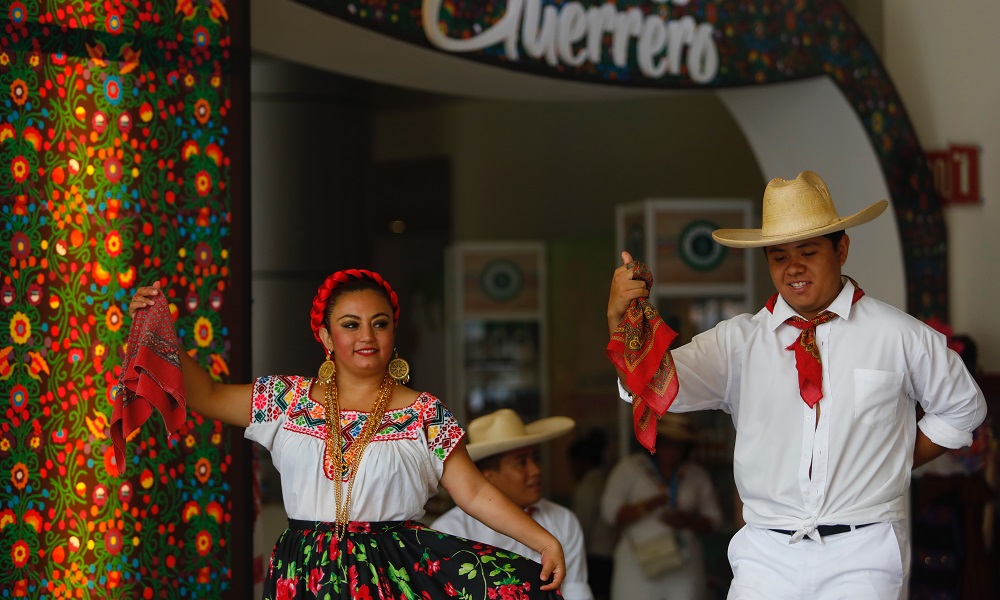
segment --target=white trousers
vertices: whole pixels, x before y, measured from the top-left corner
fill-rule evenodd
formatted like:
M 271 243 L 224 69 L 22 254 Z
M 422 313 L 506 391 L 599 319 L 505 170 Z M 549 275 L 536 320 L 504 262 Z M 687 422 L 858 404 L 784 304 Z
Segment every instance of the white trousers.
M 745 526 L 731 540 L 728 553 L 734 576 L 727 600 L 902 600 L 904 585 L 910 571 L 910 544 L 904 523 L 879 523 L 849 532 L 825 537 L 822 544 L 807 538 L 789 545 L 789 536 L 759 527 Z

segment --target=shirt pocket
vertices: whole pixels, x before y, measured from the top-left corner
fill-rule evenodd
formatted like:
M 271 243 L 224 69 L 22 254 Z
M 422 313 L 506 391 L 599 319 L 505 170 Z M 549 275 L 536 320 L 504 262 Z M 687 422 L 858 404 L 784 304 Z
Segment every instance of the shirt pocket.
M 854 369 L 855 389 L 855 416 L 861 423 L 873 427 L 882 427 L 891 424 L 895 419 L 902 394 L 903 373 L 899 372 L 864 369 Z

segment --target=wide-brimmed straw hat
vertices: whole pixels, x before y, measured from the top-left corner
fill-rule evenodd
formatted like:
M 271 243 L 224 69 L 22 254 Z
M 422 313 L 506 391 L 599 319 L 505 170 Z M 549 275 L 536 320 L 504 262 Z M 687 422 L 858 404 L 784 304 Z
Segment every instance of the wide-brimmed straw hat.
M 656 430 L 658 435 L 672 440 L 684 442 L 692 442 L 697 440 L 699 436 L 697 425 L 689 415 L 678 413 L 666 412 L 658 419 Z
M 572 417 L 556 416 L 540 419 L 526 425 L 515 411 L 504 408 L 472 420 L 467 426 L 467 451 L 474 462 L 493 455 L 536 444 L 558 437 L 568 432 L 576 425 Z
M 731 247 L 764 247 L 798 241 L 863 224 L 879 216 L 888 207 L 888 200 L 883 199 L 850 216 L 841 218 L 837 212 L 827 186 L 819 175 L 811 171 L 802 171 L 793 181 L 775 177 L 767 185 L 763 198 L 761 229 L 719 229 L 713 232 L 713 238 L 720 244 Z

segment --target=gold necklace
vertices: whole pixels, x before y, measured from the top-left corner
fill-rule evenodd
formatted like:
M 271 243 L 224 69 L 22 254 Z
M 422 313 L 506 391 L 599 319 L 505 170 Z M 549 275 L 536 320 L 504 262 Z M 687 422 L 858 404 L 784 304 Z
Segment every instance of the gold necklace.
M 335 373 L 329 379 L 326 386 L 325 401 L 327 433 L 326 440 L 326 463 L 332 466 L 335 477 L 335 519 L 334 532 L 338 539 L 343 539 L 350 521 L 351 499 L 354 482 L 363 453 L 379 428 L 396 381 L 387 372 L 383 377 L 373 409 L 369 414 L 360 434 L 355 440 L 346 457 L 342 446 L 344 442 L 341 432 L 341 413 Z M 343 495 L 342 483 L 345 476 L 347 481 L 346 499 Z

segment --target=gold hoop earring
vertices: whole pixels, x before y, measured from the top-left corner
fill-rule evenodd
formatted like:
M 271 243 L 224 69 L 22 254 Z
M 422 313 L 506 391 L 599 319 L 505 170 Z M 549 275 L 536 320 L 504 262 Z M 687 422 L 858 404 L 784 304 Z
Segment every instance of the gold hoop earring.
M 332 350 L 328 350 L 327 357 L 325 361 L 320 366 L 318 372 L 318 378 L 319 382 L 328 385 L 331 383 L 332 379 L 336 372 L 336 367 L 332 357 L 333 357 Z
M 391 377 L 396 380 L 397 383 L 402 384 L 408 383 L 410 379 L 410 368 L 408 362 L 403 359 L 398 357 L 398 352 L 394 349 L 394 356 L 388 365 L 388 371 Z

